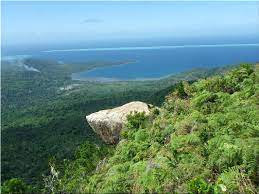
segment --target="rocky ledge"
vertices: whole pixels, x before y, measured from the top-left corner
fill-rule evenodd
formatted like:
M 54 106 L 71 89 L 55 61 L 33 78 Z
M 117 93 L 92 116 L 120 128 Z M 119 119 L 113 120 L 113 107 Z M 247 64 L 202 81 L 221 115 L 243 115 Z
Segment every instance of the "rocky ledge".
M 134 101 L 118 107 L 112 109 L 102 110 L 91 114 L 87 116 L 86 115 L 86 119 L 94 131 L 101 137 L 104 142 L 110 144 L 114 144 L 118 143 L 119 139 L 120 132 L 124 127 L 127 121 L 127 115 L 136 113 L 137 112 L 144 112 L 148 115 L 150 112 L 150 107 L 148 104 L 138 101 Z

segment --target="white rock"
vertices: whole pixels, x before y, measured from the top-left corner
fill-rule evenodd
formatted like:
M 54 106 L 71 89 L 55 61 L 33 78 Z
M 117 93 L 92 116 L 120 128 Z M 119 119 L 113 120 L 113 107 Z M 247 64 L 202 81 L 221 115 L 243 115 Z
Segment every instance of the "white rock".
M 109 144 L 113 144 L 118 143 L 119 139 L 119 136 L 120 132 L 126 123 L 127 121 L 127 115 L 137 112 L 144 112 L 147 116 L 150 112 L 148 104 L 139 101 L 135 101 L 126 104 L 122 106 L 111 109 L 103 110 L 91 114 L 85 117 L 92 129 L 103 139 L 103 141 Z

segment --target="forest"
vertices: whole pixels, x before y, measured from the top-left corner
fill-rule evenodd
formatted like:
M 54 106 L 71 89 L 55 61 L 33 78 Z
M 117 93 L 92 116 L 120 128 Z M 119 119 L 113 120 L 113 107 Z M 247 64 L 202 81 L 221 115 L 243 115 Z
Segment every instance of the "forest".
M 169 104 L 171 96 L 166 96 L 173 91 L 185 90 L 182 83 L 183 79 L 185 84 L 195 82 L 197 88 L 207 87 L 203 81 L 196 82 L 196 80 L 214 75 L 221 75 L 232 67 L 209 69 L 197 69 L 187 72 L 174 75 L 165 79 L 153 81 L 109 82 L 105 83 L 71 80 L 71 73 L 93 68 L 97 66 L 110 64 L 60 64 L 53 61 L 45 61 L 37 59 L 25 59 L 23 63 L 40 71 L 38 72 L 25 70 L 22 66 L 2 62 L 2 99 L 1 103 L 2 107 L 1 115 L 2 119 L 1 139 L 2 143 L 2 163 L 1 167 L 2 193 L 12 193 L 14 189 L 20 188 L 21 194 L 27 191 L 34 192 L 95 192 L 91 188 L 99 188 L 98 192 L 135 192 L 139 190 L 133 190 L 131 186 L 121 188 L 114 180 L 105 180 L 119 187 L 108 186 L 104 188 L 94 186 L 100 177 L 106 174 L 111 163 L 114 167 L 118 164 L 111 162 L 119 155 L 117 147 L 104 145 L 98 137 L 87 124 L 85 116 L 90 113 L 103 109 L 114 107 L 134 100 L 138 100 L 164 107 L 162 112 L 153 117 L 153 121 L 145 117 L 146 128 L 140 129 L 132 129 L 130 134 L 124 134 L 126 139 L 139 133 L 141 140 L 148 141 L 139 147 L 145 149 L 150 147 L 149 131 L 147 127 L 151 127 L 151 123 L 158 121 L 162 114 L 168 115 L 173 114 L 173 107 L 177 106 L 180 112 L 181 107 L 191 99 L 187 92 L 179 101 L 180 105 Z M 104 158 L 110 158 L 105 166 L 106 171 L 101 171 L 92 176 L 97 164 Z M 171 132 L 174 121 L 170 120 L 167 129 L 162 130 L 161 134 L 158 133 L 156 138 L 163 138 L 162 136 Z M 130 145 L 138 146 L 132 139 L 128 139 L 130 144 L 125 145 L 124 151 L 134 155 L 131 150 L 137 150 Z M 152 143 L 152 149 L 159 150 L 163 143 L 158 141 Z M 181 112 L 179 119 L 191 120 L 189 113 Z M 54 178 L 58 181 L 50 182 L 53 171 L 59 172 L 59 177 Z M 126 169 L 136 160 L 130 157 L 123 162 L 128 162 Z M 152 192 L 152 188 L 147 190 L 142 188 L 141 192 Z M 123 174 L 117 174 L 119 183 L 124 181 L 118 178 Z M 165 95 L 168 101 L 163 103 Z M 80 187 L 76 184 L 83 182 Z M 118 189 L 112 191 L 108 188 Z M 249 76 L 255 74 L 250 72 Z M 123 164 L 118 163 L 123 168 Z

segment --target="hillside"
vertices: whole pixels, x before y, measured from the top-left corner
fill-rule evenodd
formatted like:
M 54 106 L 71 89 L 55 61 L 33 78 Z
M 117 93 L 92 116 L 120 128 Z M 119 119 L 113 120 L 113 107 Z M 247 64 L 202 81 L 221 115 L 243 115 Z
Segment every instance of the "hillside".
M 32 185 L 38 189 L 44 187 L 43 176 L 46 176 L 49 172 L 48 162 L 54 158 L 59 164 L 64 160 L 73 160 L 75 151 L 85 146 L 84 142 L 88 142 L 93 148 L 97 145 L 106 147 L 85 121 L 85 115 L 103 109 L 115 107 L 134 100 L 139 100 L 158 105 L 164 100 L 164 96 L 168 94 L 176 85 L 181 80 L 194 80 L 225 71 L 225 68 L 209 69 L 198 69 L 172 76 L 165 79 L 154 81 L 100 83 L 96 82 L 78 81 L 71 80 L 71 73 L 106 65 L 102 63 L 68 64 L 58 63 L 54 61 L 48 61 L 30 58 L 20 61 L 3 62 L 2 67 L 1 106 L 2 130 L 1 143 L 2 141 L 1 158 L 1 179 L 3 183 L 12 178 L 19 178 L 28 184 Z M 24 64 L 39 71 L 29 71 L 20 64 Z M 93 160 L 91 165 L 95 165 L 96 161 Z
M 153 113 L 148 117 L 142 114 L 128 117 L 127 130 L 122 131 L 120 143 L 113 149 L 85 143 L 76 153 L 74 160 L 67 161 L 63 164 L 51 163 L 51 171 L 50 178 L 46 188 L 54 192 L 91 193 L 211 193 L 256 193 L 258 189 L 258 180 L 259 122 L 258 96 L 259 86 L 259 66 L 243 65 L 222 76 L 216 76 L 190 84 L 183 82 L 168 96 L 160 109 L 154 109 Z

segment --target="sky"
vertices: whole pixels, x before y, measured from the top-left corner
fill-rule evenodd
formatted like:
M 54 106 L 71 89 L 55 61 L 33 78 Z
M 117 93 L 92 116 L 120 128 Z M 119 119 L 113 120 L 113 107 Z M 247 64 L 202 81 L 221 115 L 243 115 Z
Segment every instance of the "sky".
M 1 21 L 2 29 L 1 27 L 2 44 L 7 45 L 26 45 L 31 44 L 66 43 L 88 41 L 117 40 L 155 38 L 175 38 L 182 39 L 187 38 L 225 36 L 233 37 L 237 36 L 250 36 L 259 35 L 259 2 L 115 2 L 67 2 L 63 1 L 55 2 L 22 2 L 6 1 L 2 2 Z

